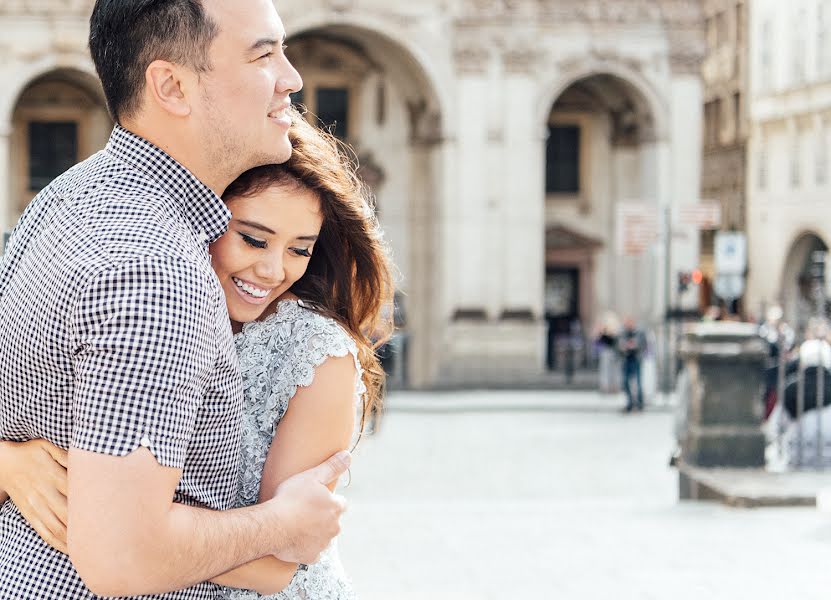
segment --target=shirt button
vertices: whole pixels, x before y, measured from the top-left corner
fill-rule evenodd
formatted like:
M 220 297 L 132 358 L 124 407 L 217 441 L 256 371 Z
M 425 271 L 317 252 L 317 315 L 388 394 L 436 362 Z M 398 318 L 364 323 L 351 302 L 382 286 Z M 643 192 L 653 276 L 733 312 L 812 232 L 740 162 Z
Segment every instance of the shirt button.
M 140 441 L 140 445 L 146 448 L 149 448 L 151 444 L 150 438 L 146 435 L 142 437 Z

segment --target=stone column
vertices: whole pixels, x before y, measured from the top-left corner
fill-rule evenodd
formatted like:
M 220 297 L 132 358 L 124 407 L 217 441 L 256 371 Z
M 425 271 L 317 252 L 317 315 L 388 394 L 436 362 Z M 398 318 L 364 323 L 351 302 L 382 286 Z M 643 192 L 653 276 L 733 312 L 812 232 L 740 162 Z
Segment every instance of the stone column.
M 407 384 L 418 389 L 436 383 L 441 344 L 441 329 L 438 324 L 442 301 L 442 266 L 439 262 L 443 254 L 440 250 L 442 246 L 441 225 L 444 221 L 446 212 L 443 206 L 442 181 L 443 142 L 439 115 L 428 111 L 412 121 L 411 142 L 410 217 L 411 254 L 408 295 L 405 299 L 407 329 L 410 334 L 407 343 Z
M 688 386 L 681 391 L 682 407 L 686 407 L 686 421 L 680 429 L 681 446 L 680 489 L 682 498 L 691 498 L 691 480 L 684 468 L 760 468 L 764 466 L 765 439 L 761 429 L 762 415 L 761 398 L 764 392 L 764 369 L 767 352 L 766 344 L 758 335 L 754 324 L 717 322 L 697 325 L 686 334 L 681 346 L 681 353 L 689 378 Z

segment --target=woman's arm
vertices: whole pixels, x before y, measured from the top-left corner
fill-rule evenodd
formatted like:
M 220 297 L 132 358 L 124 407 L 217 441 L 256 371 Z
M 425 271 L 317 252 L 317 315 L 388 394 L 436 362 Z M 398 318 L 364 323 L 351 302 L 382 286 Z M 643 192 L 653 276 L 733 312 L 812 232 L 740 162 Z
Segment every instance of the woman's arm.
M 353 356 L 330 357 L 315 372 L 313 383 L 308 387 L 298 389 L 276 431 L 274 440 L 266 459 L 260 491 L 260 501 L 273 497 L 278 485 L 291 476 L 316 465 L 338 451 L 346 449 L 351 441 L 355 424 L 355 406 L 354 401 L 356 370 Z M 254 590 L 262 594 L 273 594 L 282 590 L 292 580 L 298 564 L 282 562 L 274 558 L 267 557 L 250 563 L 213 579 L 214 583 L 226 586 Z M 330 489 L 334 490 L 335 484 L 330 484 Z
M 0 441 L 0 504 L 10 498 L 24 517 L 47 544 L 62 552 L 67 554 L 66 535 L 67 509 L 67 452 L 45 440 L 39 439 L 20 443 L 8 441 Z

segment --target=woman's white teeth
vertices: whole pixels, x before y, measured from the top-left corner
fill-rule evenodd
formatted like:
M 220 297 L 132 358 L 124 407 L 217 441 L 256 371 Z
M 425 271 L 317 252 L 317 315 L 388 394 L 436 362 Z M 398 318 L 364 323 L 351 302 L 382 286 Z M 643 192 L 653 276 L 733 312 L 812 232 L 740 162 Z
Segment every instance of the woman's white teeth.
M 257 298 L 263 298 L 267 296 L 271 291 L 255 287 L 239 279 L 232 277 L 232 279 L 236 286 L 251 295 Z

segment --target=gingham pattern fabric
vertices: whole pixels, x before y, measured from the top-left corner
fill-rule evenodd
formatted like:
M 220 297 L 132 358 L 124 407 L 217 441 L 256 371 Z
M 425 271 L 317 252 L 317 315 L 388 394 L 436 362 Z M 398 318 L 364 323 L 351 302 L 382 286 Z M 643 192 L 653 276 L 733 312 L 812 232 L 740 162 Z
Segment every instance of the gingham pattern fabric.
M 235 504 L 242 401 L 241 379 L 223 294 L 210 263 L 206 243 L 222 235 L 230 216 L 222 201 L 183 167 L 157 147 L 117 126 L 104 150 L 59 177 L 32 202 L 15 228 L 0 268 L 0 438 L 19 441 L 43 437 L 56 445 L 124 457 L 141 445 L 149 448 L 162 465 L 184 469 L 175 500 L 187 504 L 226 510 Z M 0 599 L 87 599 L 95 597 L 82 582 L 67 557 L 47 547 L 9 500 L 0 508 Z M 213 598 L 216 587 L 206 582 L 196 587 L 152 598 L 187 599 Z

